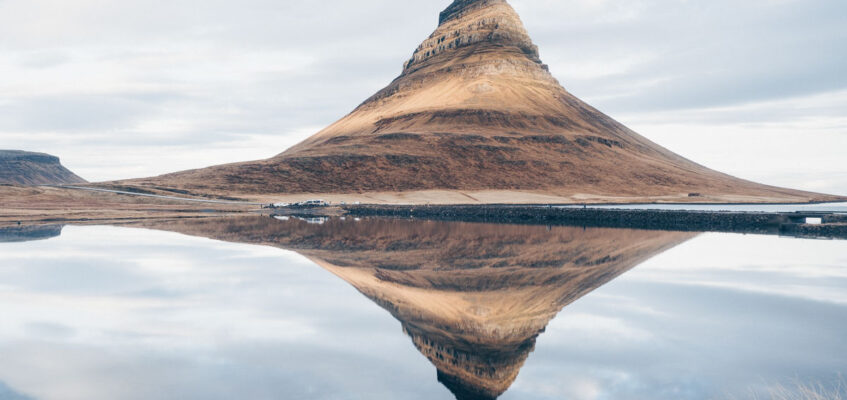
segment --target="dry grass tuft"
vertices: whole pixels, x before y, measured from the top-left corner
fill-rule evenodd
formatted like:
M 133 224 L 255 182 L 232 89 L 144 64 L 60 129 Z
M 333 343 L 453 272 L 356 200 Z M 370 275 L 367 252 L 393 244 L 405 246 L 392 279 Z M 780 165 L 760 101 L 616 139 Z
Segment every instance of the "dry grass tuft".
M 764 398 L 761 396 L 755 396 L 754 399 L 771 400 L 847 400 L 847 382 L 840 374 L 837 379 L 831 384 L 827 384 L 820 382 L 802 382 L 797 380 L 789 385 L 785 384 L 780 384 L 770 388 Z

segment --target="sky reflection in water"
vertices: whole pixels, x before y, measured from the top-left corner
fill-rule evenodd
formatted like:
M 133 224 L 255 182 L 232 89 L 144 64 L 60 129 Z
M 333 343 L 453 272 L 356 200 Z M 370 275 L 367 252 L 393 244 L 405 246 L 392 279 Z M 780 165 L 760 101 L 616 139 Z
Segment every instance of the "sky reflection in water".
M 567 228 L 520 227 L 432 223 L 407 235 L 408 225 L 360 225 L 363 237 L 350 237 L 359 229 L 352 221 L 321 227 L 264 219 L 256 232 L 243 232 L 253 221 L 233 226 L 148 227 L 249 243 L 272 242 L 299 252 L 250 244 L 230 243 L 170 232 L 116 227 L 65 227 L 61 236 L 50 240 L 1 244 L 0 292 L 0 399 L 271 399 L 455 399 L 437 378 L 431 357 L 446 347 L 468 363 L 451 374 L 481 367 L 462 350 L 487 348 L 483 361 L 498 358 L 497 372 L 469 387 L 495 388 L 502 371 L 520 371 L 516 380 L 502 376 L 505 399 L 699 399 L 750 396 L 750 391 L 796 380 L 828 383 L 847 370 L 847 346 L 842 338 L 847 326 L 847 242 L 720 234 L 691 234 Z M 472 273 L 485 273 L 492 264 L 514 287 L 496 288 Z M 509 313 L 515 304 L 494 304 L 485 291 L 519 299 L 527 309 Z M 557 292 L 552 306 L 543 295 L 569 285 L 562 276 L 575 276 L 577 296 Z M 490 333 L 485 342 L 472 345 L 447 342 L 478 332 Z M 442 297 L 450 304 L 467 301 L 473 309 L 429 308 Z M 443 321 L 430 325 L 415 316 L 444 309 Z M 385 267 L 381 281 L 357 272 L 369 265 Z M 437 279 L 436 273 L 467 280 L 468 290 Z M 411 258 L 422 251 L 429 266 L 396 265 Z M 551 273 L 563 259 L 574 264 L 567 274 Z M 444 260 L 456 260 L 451 271 L 431 272 Z M 572 271 L 600 271 L 589 279 Z M 410 240 L 422 242 L 421 249 L 408 248 Z M 516 264 L 534 267 L 513 273 Z M 536 273 L 556 286 L 544 286 Z M 516 236 L 533 239 L 516 245 Z M 515 353 L 497 351 L 501 344 Z

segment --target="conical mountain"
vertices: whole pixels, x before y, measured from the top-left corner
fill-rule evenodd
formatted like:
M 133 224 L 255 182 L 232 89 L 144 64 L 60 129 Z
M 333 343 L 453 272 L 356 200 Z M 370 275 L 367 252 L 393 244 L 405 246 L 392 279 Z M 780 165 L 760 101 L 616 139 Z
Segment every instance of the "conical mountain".
M 124 183 L 160 187 L 178 187 L 189 191 L 225 193 L 337 193 L 459 191 L 467 193 L 534 193 L 578 201 L 592 199 L 735 201 L 759 202 L 829 200 L 833 197 L 767 186 L 745 181 L 709 169 L 675 154 L 650 141 L 568 93 L 549 72 L 515 10 L 504 0 L 457 0 L 441 13 L 438 28 L 416 50 L 405 64 L 401 75 L 342 119 L 276 157 L 267 160 L 219 166 Z

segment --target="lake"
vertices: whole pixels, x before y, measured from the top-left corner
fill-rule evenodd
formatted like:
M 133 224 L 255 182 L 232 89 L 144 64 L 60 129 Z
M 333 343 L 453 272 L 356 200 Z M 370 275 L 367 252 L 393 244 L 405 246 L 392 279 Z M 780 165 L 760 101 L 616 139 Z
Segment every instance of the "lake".
M 448 399 L 743 399 L 804 398 L 799 393 L 810 388 L 844 396 L 847 355 L 847 241 L 801 239 L 769 236 L 553 226 L 531 226 L 378 219 L 281 220 L 264 216 L 128 222 L 114 226 L 53 226 L 0 228 L 0 399 Z

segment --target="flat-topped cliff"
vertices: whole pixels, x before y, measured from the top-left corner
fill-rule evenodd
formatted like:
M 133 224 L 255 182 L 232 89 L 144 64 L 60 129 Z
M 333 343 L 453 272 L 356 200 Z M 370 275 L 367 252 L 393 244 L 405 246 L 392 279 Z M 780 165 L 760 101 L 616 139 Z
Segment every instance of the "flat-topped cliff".
M 64 184 L 84 183 L 87 182 L 60 164 L 60 158 L 48 154 L 13 150 L 0 150 L 0 184 L 29 185 Z

